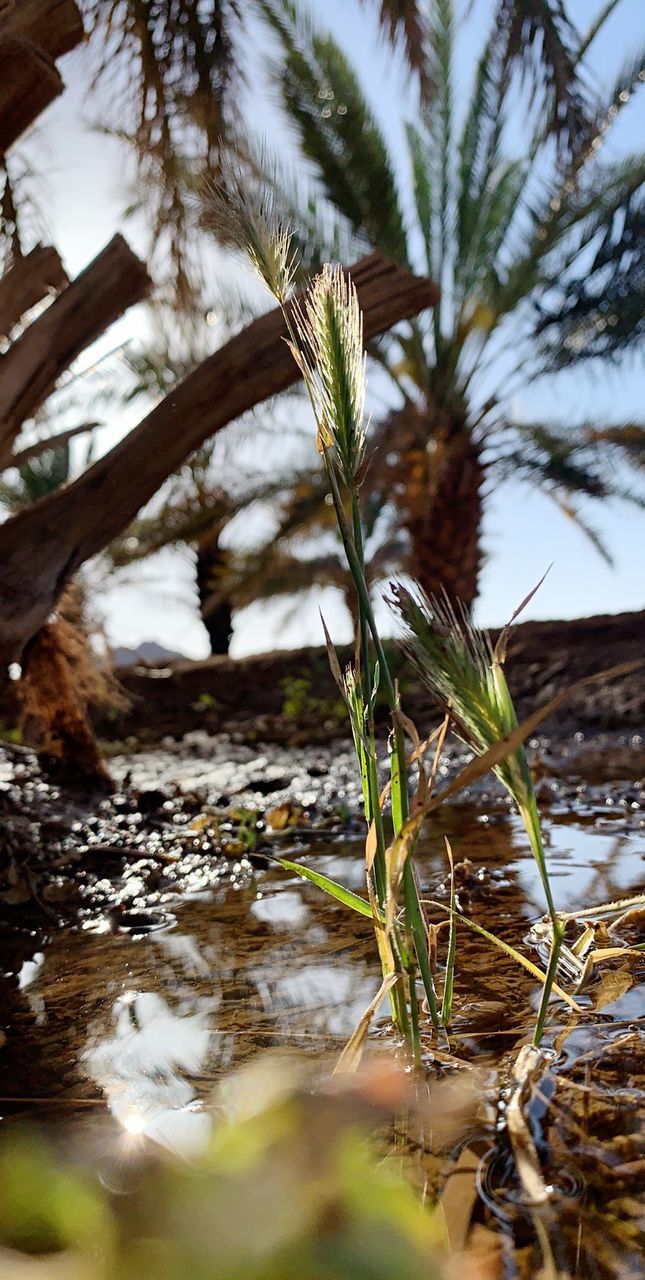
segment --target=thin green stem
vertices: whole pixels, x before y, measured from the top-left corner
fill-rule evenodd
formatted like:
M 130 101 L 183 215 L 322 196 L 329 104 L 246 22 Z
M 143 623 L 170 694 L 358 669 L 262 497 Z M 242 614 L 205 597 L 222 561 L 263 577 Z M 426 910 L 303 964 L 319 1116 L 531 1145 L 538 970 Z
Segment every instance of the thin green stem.
M 558 919 L 553 926 L 553 935 L 549 963 L 547 968 L 537 1020 L 533 1038 L 533 1045 L 539 1046 L 543 1035 L 552 989 L 556 978 L 559 958 L 565 931 L 565 924 Z
M 547 903 L 549 913 L 554 927 L 558 919 L 550 883 L 543 842 L 540 820 L 535 797 L 532 791 L 526 802 L 518 806 L 539 872 Z
M 420 1032 L 419 1009 L 416 987 L 416 977 L 415 966 L 413 966 L 413 971 L 408 975 L 409 981 L 409 992 L 411 1023 L 412 1044 L 414 1063 L 418 1068 L 421 1064 L 421 1047 Z

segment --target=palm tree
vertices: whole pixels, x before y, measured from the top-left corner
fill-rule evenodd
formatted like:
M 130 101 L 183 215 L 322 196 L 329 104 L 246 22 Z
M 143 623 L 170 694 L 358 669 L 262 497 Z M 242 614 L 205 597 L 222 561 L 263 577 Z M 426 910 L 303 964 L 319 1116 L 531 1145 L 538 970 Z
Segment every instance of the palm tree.
M 212 598 L 214 603 L 228 595 L 235 609 L 278 597 L 292 598 L 330 585 L 340 592 L 357 635 L 358 614 L 355 587 L 338 533 L 336 516 L 328 498 L 327 476 L 323 468 L 308 468 L 278 480 L 279 493 L 272 505 L 276 519 L 272 536 L 263 547 L 247 552 L 231 552 L 227 573 L 221 575 Z M 369 586 L 386 583 L 406 561 L 408 546 L 406 535 L 397 527 L 392 510 L 377 491 L 363 495 L 366 566 Z
M 240 92 L 248 75 L 248 51 L 251 28 L 266 6 L 260 0 L 80 0 L 90 36 L 91 80 L 102 89 L 100 129 L 125 142 L 135 157 L 137 171 L 128 212 L 144 210 L 151 228 L 151 247 L 157 246 L 168 273 L 164 282 L 169 295 L 184 313 L 202 310 L 203 274 L 201 255 L 195 252 L 195 218 L 190 193 L 206 172 L 217 173 L 221 151 L 233 146 L 238 154 L 246 154 L 247 127 L 239 112 Z M 535 87 L 539 84 L 549 128 L 565 145 L 588 134 L 589 117 L 576 66 L 574 33 L 561 0 L 504 0 L 498 14 L 507 36 L 509 58 L 521 64 Z M 430 101 L 436 87 L 430 54 L 433 10 L 441 11 L 443 0 L 361 0 L 375 11 L 386 40 L 401 46 L 424 100 Z M 308 9 L 305 2 L 285 4 L 292 18 Z
M 193 457 L 168 485 L 161 504 L 137 519 L 122 536 L 111 544 L 107 557 L 109 570 L 127 570 L 134 564 L 145 561 L 169 547 L 186 547 L 193 555 L 200 614 L 214 655 L 228 653 L 236 612 L 260 600 L 293 597 L 317 587 L 332 586 L 340 590 L 350 615 L 355 622 L 355 592 L 336 530 L 334 513 L 327 503 L 324 471 L 316 469 L 290 470 L 278 475 L 259 475 L 243 484 L 217 483 L 219 468 L 209 447 Z M 372 583 L 385 582 L 405 561 L 407 541 L 385 512 L 379 495 L 366 518 L 368 570 Z M 250 550 L 228 545 L 222 535 L 234 519 L 257 504 L 272 514 L 276 526 L 269 541 Z
M 640 422 L 590 423 L 573 427 L 551 420 L 522 425 L 512 419 L 511 398 L 545 375 L 599 361 L 615 360 L 634 349 L 645 327 L 644 155 L 604 160 L 602 145 L 620 110 L 644 76 L 642 59 L 632 56 L 610 92 L 594 104 L 594 131 L 565 163 L 553 147 L 541 112 L 536 126 L 530 109 L 519 124 L 525 152 L 518 158 L 513 151 L 510 124 L 519 132 L 516 66 L 518 17 L 510 18 L 510 0 L 500 0 L 489 37 L 478 62 L 471 95 L 462 112 L 455 109 L 463 93 L 455 59 L 455 15 L 452 0 L 436 0 L 428 37 L 427 73 L 434 90 L 405 128 L 409 182 L 387 144 L 346 55 L 332 38 L 299 21 L 291 0 L 260 0 L 264 14 L 283 51 L 273 71 L 284 109 L 314 174 L 314 190 L 305 195 L 269 173 L 282 208 L 312 241 L 311 207 L 357 248 L 373 246 L 441 282 L 443 299 L 428 321 L 414 321 L 382 341 L 376 355 L 396 386 L 400 405 L 374 427 L 377 455 L 369 491 L 397 504 L 400 528 L 409 536 L 414 572 L 429 594 L 441 589 L 471 605 L 476 596 L 482 559 L 481 532 L 483 504 L 493 483 L 514 474 L 541 487 L 586 527 L 577 500 L 616 495 L 643 501 L 623 480 L 624 463 L 643 465 L 645 429 Z M 600 23 L 570 55 L 580 68 Z M 548 9 L 528 0 L 520 6 L 532 31 L 530 14 Z

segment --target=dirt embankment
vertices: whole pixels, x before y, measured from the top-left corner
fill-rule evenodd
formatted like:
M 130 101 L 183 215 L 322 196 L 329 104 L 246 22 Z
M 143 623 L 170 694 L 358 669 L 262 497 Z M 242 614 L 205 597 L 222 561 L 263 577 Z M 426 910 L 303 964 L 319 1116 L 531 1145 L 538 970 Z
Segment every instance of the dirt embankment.
M 127 711 L 96 714 L 95 724 L 104 739 L 153 741 L 165 735 L 179 736 L 196 728 L 239 733 L 249 741 L 320 741 L 347 734 L 344 712 L 324 647 L 269 653 L 241 660 L 217 658 L 197 662 L 175 661 L 165 664 L 139 664 L 119 671 L 119 679 L 131 702 Z M 577 680 L 621 663 L 645 660 L 645 611 L 562 622 L 526 622 L 513 629 L 506 670 L 521 715 L 525 715 Z M 611 680 L 601 681 L 575 694 L 555 718 L 558 727 L 639 728 L 645 725 L 645 668 Z M 407 712 L 423 731 L 437 716 L 430 699 L 394 645 L 389 646 Z M 349 648 L 338 653 L 342 664 L 352 659 Z M 545 725 L 553 731 L 555 723 Z

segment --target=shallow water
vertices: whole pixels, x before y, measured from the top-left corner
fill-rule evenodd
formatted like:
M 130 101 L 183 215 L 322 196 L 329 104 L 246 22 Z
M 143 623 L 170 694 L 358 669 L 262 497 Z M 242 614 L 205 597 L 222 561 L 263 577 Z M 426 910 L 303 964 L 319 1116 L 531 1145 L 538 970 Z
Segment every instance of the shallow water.
M 378 988 L 379 975 L 370 923 L 324 897 L 315 887 L 252 854 L 216 858 L 190 853 L 174 888 L 172 864 L 159 888 L 135 862 L 111 886 L 121 898 L 121 914 L 115 917 L 98 891 L 75 925 L 18 932 L 3 944 L 6 1043 L 0 1049 L 0 1110 L 6 1118 L 26 1113 L 97 1143 L 98 1160 L 109 1165 L 110 1134 L 125 1131 L 187 1157 L 207 1142 L 213 1116 L 209 1103 L 215 1083 L 255 1055 L 275 1049 L 306 1053 L 321 1063 L 332 1062 Z M 497 1106 L 507 1067 L 530 1034 L 537 1001 L 537 986 L 513 961 L 463 929 L 459 931 L 452 1031 L 434 1041 L 429 1028 L 424 1036 L 425 1063 L 438 1076 L 472 1063 L 483 1068 L 489 1110 L 478 1119 L 479 1149 L 490 1152 L 481 1168 L 481 1193 L 489 1212 L 503 1223 L 508 1217 L 505 1158 L 496 1145 Z M 567 766 L 542 781 L 549 865 L 558 909 L 576 910 L 642 891 L 645 847 L 639 784 L 596 777 L 590 784 Z M 512 944 L 523 947 L 529 925 L 543 910 L 539 880 L 521 825 L 495 791 L 480 791 L 477 801 L 444 809 L 429 829 L 418 857 L 420 880 L 429 898 L 447 898 L 445 836 L 449 838 L 458 862 L 459 903 L 463 911 Z M 600 1012 L 593 1012 L 594 992 L 579 999 L 586 1012 L 576 1021 L 559 1001 L 553 1001 L 547 1043 L 555 1046 L 528 1112 L 546 1161 L 568 1163 L 572 1139 L 566 1124 L 567 1110 L 543 1104 L 585 1084 L 590 1069 L 600 1089 L 608 1054 L 608 1096 L 632 1089 L 629 1119 L 602 1122 L 593 1169 L 605 1159 L 619 1199 L 625 1189 L 614 1171 L 635 1163 L 629 1137 L 644 1097 L 633 1070 L 627 1081 L 610 1065 L 614 1045 L 631 1046 L 645 1003 L 637 974 L 629 974 Z M 304 858 L 308 864 L 362 892 L 364 885 L 362 839 L 339 830 L 329 834 L 303 829 L 277 839 L 277 853 Z M 629 1275 L 630 1234 L 613 1244 L 617 1268 L 600 1267 L 598 1275 Z M 581 1210 L 565 1195 L 561 1236 L 580 1231 Z M 374 1047 L 396 1046 L 384 1007 L 372 1033 Z M 428 1160 L 439 1182 L 442 1163 L 424 1149 L 412 1174 L 427 1182 Z M 574 1144 L 583 1151 L 572 1183 L 593 1187 L 578 1131 Z M 247 804 L 259 766 L 251 760 L 238 792 Z M 312 777 L 304 772 L 298 785 L 300 804 L 311 800 Z M 152 761 L 135 761 L 139 785 L 150 784 Z M 595 1239 L 598 1212 L 593 1192 L 585 1223 Z M 262 766 L 280 782 L 286 765 L 280 760 Z M 283 803 L 290 788 L 275 788 L 268 803 Z M 339 779 L 317 784 L 338 794 Z M 635 1195 L 627 1171 L 626 1203 Z M 356 800 L 348 767 L 346 790 Z M 155 777 L 169 780 L 158 762 Z
M 205 1125 L 196 1108 L 205 1099 L 211 1082 L 260 1051 L 280 1045 L 322 1055 L 341 1047 L 377 988 L 379 980 L 370 923 L 346 911 L 299 878 L 243 858 L 216 886 L 183 896 L 165 926 L 144 933 L 113 931 L 106 916 L 89 919 L 80 927 L 56 931 L 38 943 L 14 976 L 12 1034 L 0 1057 L 0 1090 L 5 1108 L 11 1098 L 36 1099 L 41 1108 L 105 1103 L 118 1122 L 138 1112 L 143 1130 L 161 1141 L 177 1130 L 177 1113 L 185 1113 L 181 1131 L 202 1133 Z M 539 882 L 518 821 L 509 815 L 496 815 L 483 824 L 479 813 L 462 807 L 444 814 L 419 857 L 420 877 L 432 896 L 444 891 L 443 835 L 448 834 L 457 855 L 472 862 L 460 891 L 462 908 L 510 941 L 520 943 L 528 921 L 540 913 Z M 490 1062 L 524 1034 L 535 998 L 531 981 L 510 961 L 464 931 L 459 940 L 452 1049 Z M 625 896 L 643 882 L 642 836 L 553 820 L 547 823 L 549 855 L 558 906 L 563 910 Z M 361 891 L 364 877 L 361 842 L 340 839 L 333 845 L 308 845 L 306 863 Z M 618 1002 L 616 1017 L 629 1017 Z

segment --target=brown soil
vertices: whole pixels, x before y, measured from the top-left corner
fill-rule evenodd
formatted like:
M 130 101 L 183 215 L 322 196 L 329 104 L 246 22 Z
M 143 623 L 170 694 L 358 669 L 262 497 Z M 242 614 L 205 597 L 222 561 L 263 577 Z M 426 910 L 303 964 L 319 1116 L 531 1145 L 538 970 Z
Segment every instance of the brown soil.
M 128 711 L 96 712 L 94 723 L 104 739 L 153 741 L 165 735 L 180 736 L 198 727 L 213 732 L 225 731 L 241 734 L 246 741 L 327 741 L 330 737 L 346 735 L 346 721 L 324 647 L 269 653 L 240 660 L 218 657 L 202 661 L 172 661 L 165 665 L 141 663 L 121 670 L 118 677 L 131 702 Z M 623 662 L 645 660 L 645 611 L 562 622 L 526 622 L 513 629 L 506 670 L 521 715 L 525 715 L 577 680 Z M 645 681 L 640 670 L 610 681 L 602 681 L 576 693 L 556 717 L 557 728 L 621 728 L 645 725 Z M 394 645 L 389 648 L 398 677 L 405 709 L 423 731 L 437 715 L 427 694 Z M 342 664 L 352 659 L 349 648 L 338 653 Z M 546 722 L 545 729 L 553 731 L 556 724 Z

